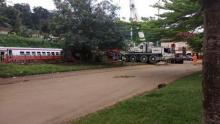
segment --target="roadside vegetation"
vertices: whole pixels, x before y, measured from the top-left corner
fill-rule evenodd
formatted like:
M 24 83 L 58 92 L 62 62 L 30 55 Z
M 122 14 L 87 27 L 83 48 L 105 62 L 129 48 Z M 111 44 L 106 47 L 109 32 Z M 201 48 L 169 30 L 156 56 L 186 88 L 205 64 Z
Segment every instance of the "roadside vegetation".
M 147 93 L 144 94 L 119 103 L 111 107 L 89 115 L 71 123 L 74 124 L 202 124 L 202 96 L 201 85 L 202 79 L 201 74 L 194 74 L 192 75 L 176 81 L 164 88 Z
M 56 43 L 49 42 L 46 40 L 38 38 L 28 38 L 15 35 L 0 35 L 0 46 L 9 47 L 33 47 L 37 48 L 35 47 L 51 48 L 60 48 L 61 46 L 60 44 Z
M 12 64 L 0 64 L 0 77 L 7 78 L 7 77 L 22 76 L 29 75 L 44 74 L 51 73 L 62 72 L 77 71 L 82 70 L 95 69 L 106 68 L 115 67 L 124 66 L 120 64 L 76 64 L 72 65 L 54 64 L 30 64 L 26 65 Z

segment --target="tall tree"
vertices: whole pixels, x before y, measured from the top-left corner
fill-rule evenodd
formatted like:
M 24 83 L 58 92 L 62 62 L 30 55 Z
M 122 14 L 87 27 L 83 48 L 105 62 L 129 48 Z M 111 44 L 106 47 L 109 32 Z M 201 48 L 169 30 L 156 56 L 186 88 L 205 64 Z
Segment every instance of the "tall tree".
M 118 29 L 117 25 L 115 24 L 116 16 L 116 12 L 115 14 L 116 7 L 108 1 L 96 2 L 96 0 L 68 0 L 64 1 L 56 0 L 55 1 L 58 11 L 55 19 L 55 23 L 53 26 L 56 30 L 56 34 L 58 34 L 65 37 L 66 48 L 71 48 L 72 50 L 79 51 L 84 60 L 88 60 L 92 58 L 88 57 L 91 55 L 92 51 L 97 50 L 97 49 L 102 50 L 107 48 L 122 47 L 123 38 L 121 34 Z
M 32 18 L 34 25 L 34 29 L 39 31 L 42 36 L 43 34 L 44 38 L 47 38 L 49 35 L 51 31 L 50 28 L 50 23 L 52 20 L 52 13 L 47 10 L 47 9 L 40 7 L 35 7 L 33 10 Z
M 14 31 L 18 33 L 19 31 L 20 33 L 20 28 L 22 24 L 21 23 L 20 12 L 17 10 L 13 8 L 15 7 L 9 6 L 10 7 L 5 6 L 5 7 L 0 8 L 1 11 L 0 12 L 1 16 L 0 14 L 0 26 L 9 27 L 11 27 L 13 30 Z
M 0 0 L 0 26 L 4 26 L 4 27 L 8 24 L 6 23 L 8 20 L 4 13 L 7 8 L 5 1 L 6 0 Z
M 33 10 L 33 12 L 32 17 L 35 29 L 41 30 L 39 29 L 41 29 L 41 25 L 45 24 L 48 20 L 49 22 L 49 19 L 51 16 L 50 12 L 48 10 L 41 7 L 35 7 Z
M 159 20 L 165 29 L 172 29 L 173 31 L 180 32 L 192 31 L 203 25 L 203 23 L 200 11 L 201 6 L 194 0 L 163 0 L 163 3 L 161 4 L 156 4 L 153 6 L 166 12 L 163 13 L 158 15 L 159 16 Z
M 202 0 L 203 5 L 204 9 L 204 13 L 205 17 L 204 18 L 205 32 L 204 49 L 203 70 L 203 78 L 204 76 L 203 85 L 204 99 L 203 103 L 204 111 L 204 124 L 220 124 L 220 29 L 220 0 Z
M 22 19 L 22 24 L 27 27 L 30 28 L 32 28 L 33 27 L 32 18 L 31 19 L 32 13 L 30 7 L 30 5 L 28 4 L 23 4 L 25 3 L 21 4 L 15 4 L 14 7 L 18 12 L 19 10 L 21 21 Z
M 0 7 L 5 6 L 6 6 L 6 4 L 5 0 L 0 0 Z
M 199 34 L 189 38 L 181 38 L 179 34 L 183 34 L 196 33 L 196 34 L 203 29 L 203 18 L 201 14 L 201 5 L 196 1 L 198 0 L 162 0 L 163 2 L 155 4 L 154 7 L 155 7 L 164 11 L 164 13 L 158 15 L 158 21 L 155 22 L 160 25 L 161 29 L 160 29 L 157 37 L 168 39 L 166 38 L 171 39 L 177 41 L 187 41 L 191 48 L 195 50 L 197 52 L 201 51 L 202 43 L 202 35 Z

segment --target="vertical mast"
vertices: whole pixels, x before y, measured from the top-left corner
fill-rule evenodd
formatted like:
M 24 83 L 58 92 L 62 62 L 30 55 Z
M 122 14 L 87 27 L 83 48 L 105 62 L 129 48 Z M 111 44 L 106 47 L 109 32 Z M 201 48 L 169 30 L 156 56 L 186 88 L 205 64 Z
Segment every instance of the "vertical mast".
M 130 21 L 133 22 L 139 21 L 138 20 L 138 16 L 137 15 L 136 8 L 134 0 L 130 0 Z
M 135 20 L 136 22 L 135 14 L 136 16 L 136 10 L 134 2 L 134 0 L 130 0 L 130 15 L 131 29 L 130 33 L 131 37 L 131 41 L 133 41 L 133 29 L 132 24 Z

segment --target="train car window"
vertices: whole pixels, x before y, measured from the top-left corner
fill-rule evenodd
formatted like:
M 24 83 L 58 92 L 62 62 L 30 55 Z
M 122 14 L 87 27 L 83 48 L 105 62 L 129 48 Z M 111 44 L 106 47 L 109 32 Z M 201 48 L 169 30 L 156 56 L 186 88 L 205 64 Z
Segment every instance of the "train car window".
M 59 52 L 56 52 L 56 56 L 59 56 Z
M 50 52 L 47 52 L 47 56 L 50 56 L 51 55 Z
M 54 56 L 56 54 L 53 52 L 51 52 L 51 55 Z
M 26 55 L 29 56 L 31 55 L 30 52 L 26 52 Z
M 45 56 L 46 56 L 46 52 L 42 52 L 42 55 Z
M 20 50 L 20 55 L 24 56 L 25 54 L 25 52 L 21 51 Z
M 37 52 L 37 55 L 40 56 L 41 56 L 41 52 Z
M 32 52 L 32 56 L 36 56 L 36 52 Z

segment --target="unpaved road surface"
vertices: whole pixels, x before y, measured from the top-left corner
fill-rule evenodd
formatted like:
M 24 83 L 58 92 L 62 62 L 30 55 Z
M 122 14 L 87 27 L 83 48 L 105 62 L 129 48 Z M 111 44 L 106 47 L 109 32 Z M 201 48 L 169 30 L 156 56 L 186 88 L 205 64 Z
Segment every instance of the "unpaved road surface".
M 194 66 L 190 64 L 179 65 L 149 65 L 126 67 L 85 71 L 64 73 L 33 76 L 22 77 L 14 79 L 0 79 L 0 124 L 42 124 L 63 123 L 68 121 L 98 110 L 122 100 L 130 97 L 156 88 L 159 83 L 168 83 L 184 76 L 201 70 L 201 65 Z

